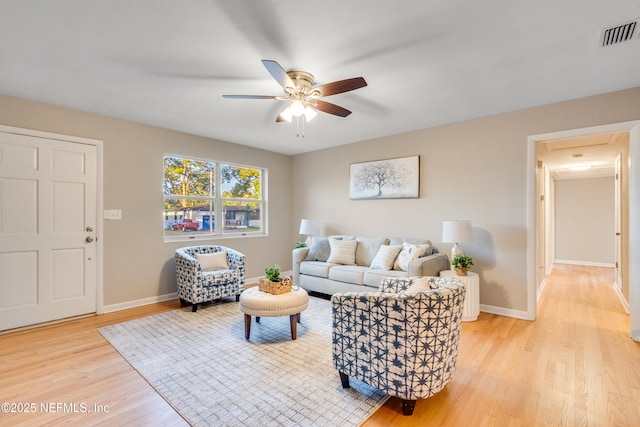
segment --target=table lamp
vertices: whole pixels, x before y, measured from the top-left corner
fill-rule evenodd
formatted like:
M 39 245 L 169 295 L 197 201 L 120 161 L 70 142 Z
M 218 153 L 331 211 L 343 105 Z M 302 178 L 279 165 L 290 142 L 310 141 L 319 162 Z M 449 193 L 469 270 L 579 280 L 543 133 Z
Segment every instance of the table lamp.
M 462 254 L 463 253 L 459 243 L 469 242 L 472 241 L 472 229 L 471 222 L 467 220 L 456 220 L 452 221 L 443 221 L 443 243 L 455 243 L 451 251 L 451 260 L 458 254 Z
M 319 222 L 314 220 L 306 219 L 302 219 L 300 225 L 299 234 L 308 236 L 307 239 L 312 236 L 319 235 Z

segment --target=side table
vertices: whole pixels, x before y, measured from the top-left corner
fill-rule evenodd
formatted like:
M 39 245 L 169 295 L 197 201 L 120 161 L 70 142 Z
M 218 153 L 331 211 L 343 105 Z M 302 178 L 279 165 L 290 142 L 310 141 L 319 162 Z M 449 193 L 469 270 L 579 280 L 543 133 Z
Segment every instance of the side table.
M 466 294 L 463 312 L 462 321 L 475 321 L 479 314 L 479 277 L 477 273 L 469 272 L 467 276 L 458 276 L 456 272 L 451 270 L 444 270 L 439 273 L 440 277 L 455 277 L 465 284 L 466 288 Z

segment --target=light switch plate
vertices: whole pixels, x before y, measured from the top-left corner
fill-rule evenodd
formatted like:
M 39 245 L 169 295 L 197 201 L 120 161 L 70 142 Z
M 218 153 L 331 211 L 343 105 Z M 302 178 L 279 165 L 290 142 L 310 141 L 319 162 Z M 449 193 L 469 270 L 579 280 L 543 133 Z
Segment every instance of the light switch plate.
M 103 216 L 105 220 L 121 220 L 122 218 L 122 212 L 119 208 L 115 210 L 104 210 L 104 214 Z

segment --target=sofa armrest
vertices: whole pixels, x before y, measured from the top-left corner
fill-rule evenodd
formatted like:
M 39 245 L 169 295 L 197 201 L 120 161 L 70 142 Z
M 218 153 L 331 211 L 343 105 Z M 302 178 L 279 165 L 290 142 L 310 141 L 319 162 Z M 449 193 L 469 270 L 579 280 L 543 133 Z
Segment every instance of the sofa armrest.
M 413 260 L 409 262 L 407 272 L 409 277 L 418 276 L 438 276 L 440 271 L 450 269 L 450 262 L 447 256 L 441 253 L 436 253 L 431 255 L 430 255 Z
M 294 284 L 300 284 L 300 264 L 307 256 L 310 249 L 309 247 L 304 247 L 302 248 L 297 248 L 293 249 L 292 254 L 292 268 L 293 276 L 292 280 Z

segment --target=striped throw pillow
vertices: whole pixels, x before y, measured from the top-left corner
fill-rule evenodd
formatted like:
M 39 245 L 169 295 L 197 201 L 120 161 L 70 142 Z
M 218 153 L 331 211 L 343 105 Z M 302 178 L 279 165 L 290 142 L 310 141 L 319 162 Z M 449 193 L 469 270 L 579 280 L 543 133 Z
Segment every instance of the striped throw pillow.
M 355 253 L 358 241 L 354 240 L 345 240 L 329 239 L 330 249 L 330 254 L 327 260 L 328 263 L 332 263 L 341 264 L 351 265 L 355 264 Z

